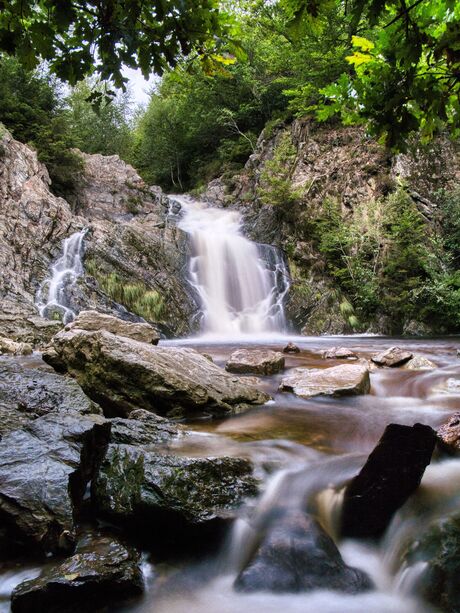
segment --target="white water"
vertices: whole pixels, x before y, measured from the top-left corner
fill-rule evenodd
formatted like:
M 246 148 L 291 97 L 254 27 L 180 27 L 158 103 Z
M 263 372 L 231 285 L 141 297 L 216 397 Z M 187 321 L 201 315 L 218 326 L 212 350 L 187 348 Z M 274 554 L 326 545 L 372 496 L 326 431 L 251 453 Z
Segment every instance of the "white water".
M 181 203 L 183 215 L 177 225 L 191 236 L 192 252 L 189 265 L 189 279 L 199 296 L 202 312 L 202 332 L 207 335 L 234 338 L 239 336 L 283 332 L 286 328 L 283 301 L 288 288 L 288 275 L 281 255 L 274 247 L 258 245 L 244 237 L 241 230 L 241 215 L 236 211 L 215 208 L 186 196 L 174 196 L 173 200 Z
M 62 317 L 63 324 L 66 324 L 73 320 L 75 313 L 69 306 L 68 298 L 70 289 L 75 285 L 77 280 L 84 272 L 82 260 L 83 250 L 83 240 L 87 232 L 86 228 L 78 232 L 76 232 L 64 240 L 62 255 L 51 267 L 49 276 L 43 283 L 38 293 L 37 300 L 37 306 L 42 317 L 52 317 L 53 313 L 58 312 Z

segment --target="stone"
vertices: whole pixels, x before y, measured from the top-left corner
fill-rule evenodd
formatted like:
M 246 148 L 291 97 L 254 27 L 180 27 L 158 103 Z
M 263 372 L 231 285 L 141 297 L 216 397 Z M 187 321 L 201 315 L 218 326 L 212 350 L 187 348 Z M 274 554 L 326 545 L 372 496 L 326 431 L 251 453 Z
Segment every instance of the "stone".
M 456 412 L 443 424 L 437 430 L 438 441 L 440 444 L 441 448 L 449 453 L 455 454 L 460 452 L 460 412 Z
M 32 346 L 28 343 L 20 342 L 16 342 L 10 339 L 4 337 L 0 337 L 0 354 L 8 354 L 18 356 L 28 355 L 32 354 L 33 350 Z
M 294 353 L 298 353 L 300 352 L 300 348 L 298 346 L 291 342 L 289 342 L 283 349 L 283 353 L 291 354 Z
M 235 582 L 235 588 L 239 591 L 250 592 L 254 591 L 297 592 L 321 589 L 333 590 L 354 594 L 372 589 L 372 583 L 364 572 L 346 565 L 333 541 L 316 521 L 301 510 L 285 512 L 270 525 L 267 532 L 262 536 L 262 540 L 246 567 L 240 572 Z
M 171 417 L 195 416 L 199 411 L 214 415 L 221 415 L 237 411 L 252 404 L 261 404 L 270 399 L 268 395 L 230 375 L 191 348 L 155 346 L 112 334 L 106 331 L 90 332 L 74 329 L 60 333 L 53 338 L 53 345 L 61 361 L 87 394 L 97 402 L 109 416 L 125 416 L 135 409 L 140 408 Z
M 412 352 L 396 347 L 390 347 L 390 348 L 373 356 L 371 359 L 373 362 L 379 366 L 394 367 L 400 366 L 409 361 L 413 356 Z
M 285 359 L 282 353 L 269 350 L 249 349 L 241 349 L 232 353 L 225 367 L 228 372 L 237 373 L 249 373 L 261 375 L 269 375 L 277 373 L 284 369 Z
M 328 359 L 346 359 L 355 360 L 359 357 L 351 350 L 345 347 L 333 347 L 323 352 L 323 358 Z
M 113 334 L 133 339 L 142 342 L 149 343 L 157 345 L 160 337 L 156 329 L 146 322 L 134 322 L 126 321 L 114 316 L 94 311 L 81 311 L 73 321 L 66 326 L 65 330 L 79 329 L 91 331 L 105 330 Z
M 415 355 L 404 364 L 403 364 L 402 368 L 408 370 L 426 370 L 438 368 L 436 364 L 430 360 L 422 356 L 418 355 Z
M 386 428 L 381 438 L 358 475 L 350 481 L 345 490 L 342 511 L 341 532 L 344 537 L 361 538 L 378 538 L 382 536 L 395 513 L 418 488 L 426 468 L 430 463 L 436 442 L 436 435 L 433 429 L 426 425 L 418 424 L 411 426 L 390 423 Z
M 281 391 L 291 392 L 300 397 L 307 398 L 319 395 L 328 395 L 337 396 L 367 394 L 370 390 L 370 384 L 369 371 L 367 367 L 361 364 L 346 364 L 324 369 L 309 369 L 301 368 L 293 369 L 287 376 L 282 379 L 279 389 Z
M 254 478 L 252 464 L 248 460 L 236 457 L 189 457 L 183 454 L 178 455 L 170 449 L 172 443 L 189 434 L 178 427 L 153 415 L 149 417 L 143 414 L 141 419 L 124 419 L 118 418 L 113 420 L 109 446 L 92 485 L 92 496 L 94 507 L 98 515 L 141 537 L 143 543 L 155 544 L 168 543 L 173 547 L 185 547 L 188 542 L 195 541 L 200 548 L 208 546 L 209 542 L 200 538 L 206 534 L 221 535 L 235 509 L 248 497 L 258 493 L 258 481 Z
M 460 394 L 460 378 L 449 377 L 445 380 L 439 383 L 432 387 L 431 392 L 436 393 L 457 395 Z
M 76 534 L 75 519 L 87 485 L 92 478 L 102 452 L 107 444 L 110 424 L 100 415 L 84 415 L 71 411 L 61 413 L 45 415 L 6 435 L 0 442 L 0 516 L 3 525 L 7 526 L 15 538 L 27 546 L 45 553 L 55 553 L 72 552 L 75 546 Z
M 103 536 L 91 536 L 78 545 L 76 553 L 62 562 L 46 568 L 38 578 L 26 581 L 18 585 L 12 593 L 11 609 L 12 613 L 28 613 L 32 611 L 39 613 L 55 613 L 84 611 L 86 612 L 104 610 L 109 606 L 118 606 L 126 599 L 140 595 L 143 591 L 143 580 L 140 564 L 140 555 L 134 548 L 125 545 L 113 537 Z

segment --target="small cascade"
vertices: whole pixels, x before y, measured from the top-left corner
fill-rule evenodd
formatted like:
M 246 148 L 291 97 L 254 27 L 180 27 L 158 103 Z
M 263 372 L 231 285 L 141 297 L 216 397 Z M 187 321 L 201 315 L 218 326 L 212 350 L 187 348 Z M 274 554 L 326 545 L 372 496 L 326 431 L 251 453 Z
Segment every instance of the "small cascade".
M 65 325 L 74 319 L 75 313 L 70 307 L 69 302 L 69 298 L 71 291 L 77 280 L 84 272 L 82 260 L 84 245 L 84 238 L 89 229 L 85 228 L 79 232 L 76 232 L 64 240 L 62 254 L 60 258 L 51 266 L 50 274 L 42 284 L 39 290 L 36 303 L 41 316 L 52 320 L 56 313 L 60 317 Z
M 243 236 L 241 228 L 241 214 L 236 211 L 215 208 L 186 196 L 174 196 L 173 201 L 181 203 L 183 215 L 177 225 L 191 236 L 192 253 L 189 264 L 189 278 L 199 296 L 202 309 L 202 331 L 206 334 L 230 337 L 284 332 L 286 325 L 283 302 L 289 287 L 289 276 L 280 250 L 268 245 L 258 245 Z

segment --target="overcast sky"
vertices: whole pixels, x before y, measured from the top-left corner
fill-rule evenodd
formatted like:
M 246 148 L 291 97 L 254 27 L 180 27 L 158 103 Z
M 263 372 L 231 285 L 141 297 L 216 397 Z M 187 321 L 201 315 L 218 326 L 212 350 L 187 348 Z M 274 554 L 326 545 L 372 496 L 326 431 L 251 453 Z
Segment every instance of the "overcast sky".
M 146 104 L 150 98 L 148 93 L 155 81 L 158 77 L 152 75 L 148 81 L 145 80 L 140 70 L 136 70 L 129 68 L 123 68 L 123 75 L 129 78 L 129 84 L 133 99 L 134 104 Z

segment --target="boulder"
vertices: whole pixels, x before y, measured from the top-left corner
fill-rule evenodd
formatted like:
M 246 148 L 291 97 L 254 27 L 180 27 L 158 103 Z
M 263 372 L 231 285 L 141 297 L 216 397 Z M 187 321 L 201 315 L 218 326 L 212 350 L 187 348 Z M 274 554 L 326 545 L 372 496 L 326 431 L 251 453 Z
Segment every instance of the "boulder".
M 22 342 L 17 342 L 5 337 L 0 337 L 0 354 L 8 354 L 16 356 L 28 355 L 32 354 L 33 350 L 32 346 L 28 343 Z
M 249 349 L 241 349 L 232 353 L 225 367 L 228 372 L 237 373 L 249 373 L 263 375 L 269 375 L 277 373 L 284 369 L 285 359 L 282 353 L 269 350 Z
M 246 497 L 257 495 L 258 483 L 254 477 L 252 464 L 248 460 L 235 457 L 191 457 L 176 454 L 170 449 L 171 443 L 188 433 L 156 416 L 141 415 L 133 419 L 113 419 L 110 443 L 97 475 L 93 480 L 92 491 L 93 504 L 98 514 L 109 521 L 123 526 L 130 532 L 138 535 L 144 544 L 153 542 L 157 548 L 162 542 L 181 549 L 194 540 L 203 548 L 209 545 L 208 540 L 200 538 L 207 534 L 221 534 L 235 508 L 239 506 Z
M 283 349 L 283 353 L 291 354 L 298 353 L 300 352 L 300 348 L 292 342 L 289 342 Z
M 415 355 L 401 367 L 404 369 L 411 370 L 425 370 L 438 368 L 436 364 L 430 360 L 422 356 L 418 355 Z
M 95 468 L 107 443 L 110 426 L 103 417 L 96 415 L 84 415 L 71 411 L 39 417 L 25 425 L 23 429 L 10 432 L 0 442 L 0 524 L 7 527 L 18 541 L 46 553 L 68 552 L 73 550 L 75 543 L 75 518 L 88 482 L 93 476 Z
M 358 475 L 345 488 L 341 522 L 341 532 L 344 537 L 365 538 L 378 538 L 384 533 L 394 514 L 418 488 L 427 465 L 429 465 L 436 442 L 436 435 L 433 429 L 426 425 L 418 424 L 411 426 L 390 424 L 386 428 L 381 438 Z
M 346 364 L 324 369 L 311 369 L 299 368 L 295 369 L 282 379 L 279 390 L 284 391 L 292 392 L 296 395 L 305 398 L 320 395 L 328 395 L 337 396 L 365 394 L 369 392 L 370 388 L 369 370 L 363 365 L 359 364 L 353 365 Z
M 359 570 L 346 565 L 333 541 L 313 518 L 300 511 L 289 511 L 272 523 L 250 561 L 238 576 L 235 582 L 235 588 L 240 591 L 250 592 L 255 591 L 290 592 L 310 591 L 316 589 L 336 590 L 350 594 L 354 594 L 371 589 L 372 585 L 366 574 Z
M 61 332 L 53 338 L 53 345 L 59 359 L 76 379 L 89 396 L 101 405 L 107 414 L 125 416 L 135 409 L 140 408 L 172 417 L 181 417 L 195 414 L 199 411 L 215 415 L 220 415 L 236 411 L 250 404 L 262 404 L 269 399 L 268 395 L 230 375 L 191 348 L 173 347 L 158 347 L 112 334 L 104 330 L 95 332 L 74 329 Z
M 375 355 L 370 359 L 379 366 L 394 367 L 400 366 L 409 361 L 413 356 L 412 352 L 394 346 L 386 350 Z
M 13 362 L 2 362 L 0 364 L 0 437 L 32 420 L 50 413 L 65 412 L 73 412 L 83 415 L 102 413 L 101 409 L 86 396 L 78 384 L 72 378 L 60 376 L 51 371 L 37 368 L 25 368 Z
M 126 599 L 141 594 L 143 590 L 143 583 L 139 553 L 112 537 L 102 536 L 93 536 L 78 545 L 76 553 L 59 564 L 46 568 L 38 578 L 26 581 L 18 585 L 13 591 L 11 606 L 12 613 L 28 613 L 32 611 L 39 613 L 85 612 L 105 610 L 109 605 L 118 606 Z
M 441 448 L 449 453 L 456 454 L 460 452 L 460 412 L 456 412 L 443 424 L 437 430 L 438 441 L 440 442 Z
M 333 347 L 323 352 L 323 358 L 328 359 L 346 359 L 355 360 L 359 357 L 351 350 L 345 347 Z
M 88 331 L 92 331 L 105 330 L 114 334 L 142 342 L 149 343 L 156 345 L 159 341 L 160 337 L 156 329 L 148 323 L 144 322 L 134 322 L 126 321 L 108 314 L 101 313 L 93 310 L 81 311 L 75 319 L 65 327 L 66 330 L 71 330 L 75 328 Z

